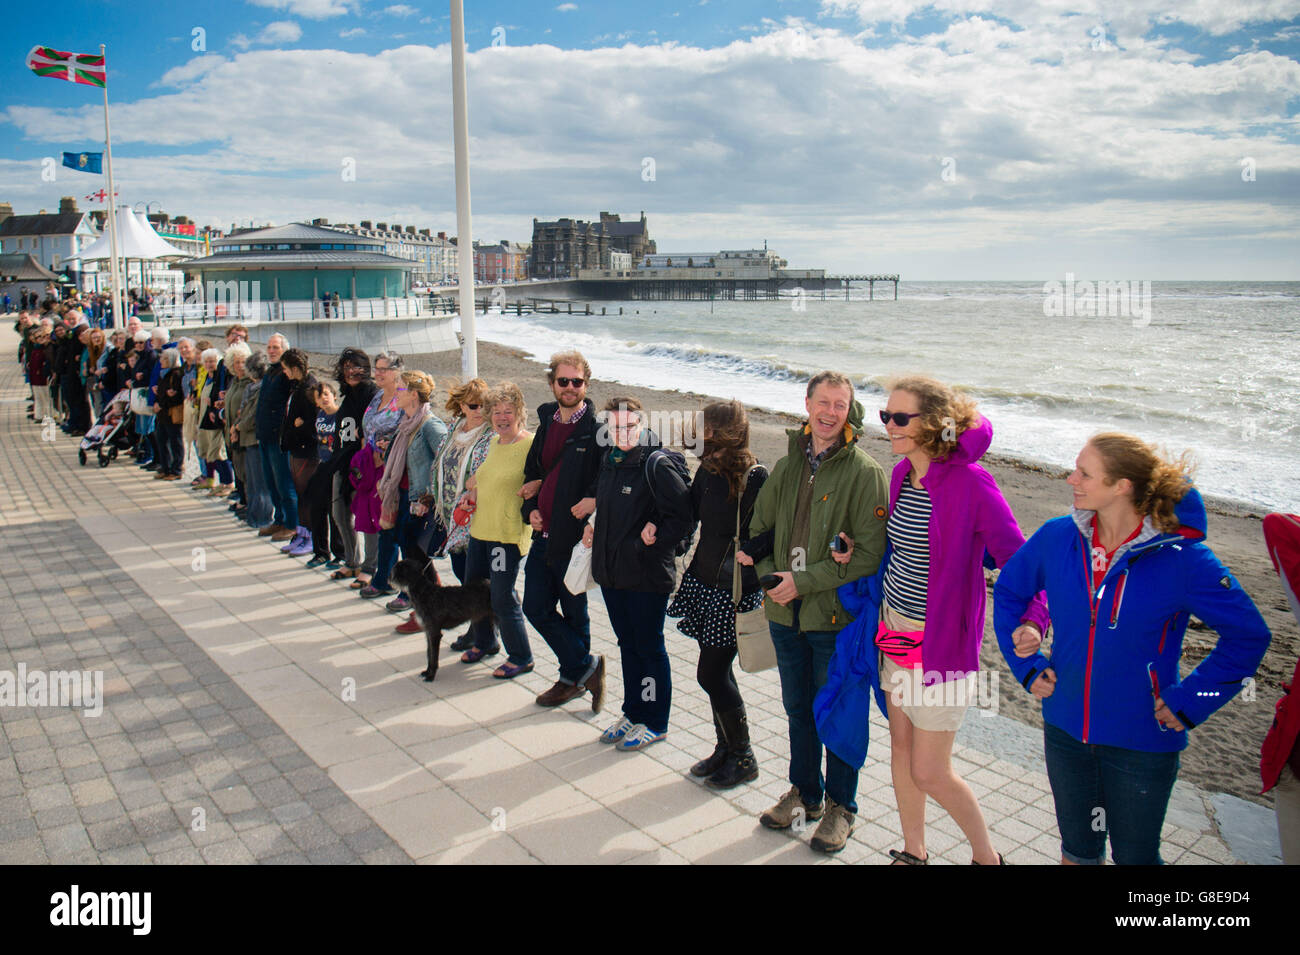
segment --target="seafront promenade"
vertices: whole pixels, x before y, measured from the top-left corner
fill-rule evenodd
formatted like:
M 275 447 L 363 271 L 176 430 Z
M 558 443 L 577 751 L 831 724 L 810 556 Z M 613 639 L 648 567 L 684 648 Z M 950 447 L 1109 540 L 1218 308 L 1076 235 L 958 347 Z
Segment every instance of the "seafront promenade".
M 103 713 L 51 706 L 0 706 L 0 863 L 702 863 L 887 864 L 886 850 L 901 847 L 889 774 L 889 739 L 882 717 L 874 719 L 868 762 L 862 771 L 856 832 L 838 857 L 814 854 L 804 833 L 766 831 L 755 818 L 787 789 L 785 725 L 776 673 L 740 674 L 762 773 L 755 784 L 716 794 L 685 774 L 688 766 L 713 747 L 710 706 L 694 679 L 696 645 L 670 625 L 666 637 L 673 662 L 673 716 L 667 740 L 643 752 L 620 753 L 595 741 L 622 701 L 617 646 L 599 596 L 591 600 L 593 647 L 609 659 L 606 711 L 594 717 L 586 699 L 549 711 L 533 702 L 554 678 L 554 661 L 541 638 L 534 639 L 538 670 L 511 682 L 491 679 L 497 657 L 466 667 L 445 649 L 436 683 L 422 683 L 423 637 L 393 634 L 397 618 L 234 523 L 223 500 L 197 496 L 182 483 L 155 482 L 123 457 L 106 469 L 76 464 L 77 440 L 28 421 L 11 320 L 0 331 L 0 546 L 8 560 L 0 582 L 0 670 L 102 671 Z M 997 846 L 1011 864 L 1055 864 L 1060 847 L 1037 732 L 1007 718 L 970 713 L 959 737 L 954 763 L 980 798 Z M 1271 811 L 1179 783 L 1165 824 L 1163 857 L 1179 865 L 1268 861 Z M 970 853 L 953 822 L 932 803 L 928 844 L 935 863 L 967 864 Z

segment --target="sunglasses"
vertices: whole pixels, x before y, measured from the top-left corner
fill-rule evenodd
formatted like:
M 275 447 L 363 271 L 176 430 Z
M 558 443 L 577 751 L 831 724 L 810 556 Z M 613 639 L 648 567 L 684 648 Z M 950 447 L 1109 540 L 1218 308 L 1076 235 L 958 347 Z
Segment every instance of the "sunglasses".
M 481 404 L 475 403 L 471 404 L 467 403 L 463 406 L 468 410 L 475 411 L 480 409 L 482 407 Z
M 882 424 L 888 424 L 891 420 L 897 427 L 906 427 L 912 418 L 921 417 L 921 413 L 910 413 L 898 412 L 890 413 L 884 410 L 880 410 L 879 415 Z
M 582 387 L 587 379 L 581 378 L 577 378 L 557 377 L 555 380 L 558 385 L 563 388 L 567 388 L 571 385 L 574 387 Z

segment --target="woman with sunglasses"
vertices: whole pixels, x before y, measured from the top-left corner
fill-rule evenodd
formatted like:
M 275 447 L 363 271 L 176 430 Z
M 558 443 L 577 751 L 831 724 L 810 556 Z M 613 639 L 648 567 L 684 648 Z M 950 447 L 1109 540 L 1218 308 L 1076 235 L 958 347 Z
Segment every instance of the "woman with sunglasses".
M 1228 702 L 1255 672 L 1270 642 L 1270 631 L 1250 598 L 1205 543 L 1207 520 L 1202 498 L 1191 482 L 1189 460 L 1168 461 L 1152 446 L 1129 434 L 1106 433 L 1093 436 L 1081 451 L 1067 480 L 1073 489 L 1073 513 L 1047 522 L 1003 568 L 994 591 L 994 623 L 1003 654 L 1017 680 L 1043 702 L 1045 756 L 1061 837 L 1061 864 L 1103 864 L 1108 839 L 1115 864 L 1159 865 L 1161 828 L 1188 732 Z M 1012 633 L 1032 595 L 1045 589 L 1052 611 L 1053 637 L 1048 655 L 1020 645 Z M 1214 649 L 1185 677 L 1179 677 L 1183 637 L 1192 614 L 1220 635 Z
M 985 555 L 1001 567 L 1021 547 L 1025 538 L 993 477 L 978 462 L 991 443 L 992 427 L 968 397 L 933 379 L 915 376 L 893 382 L 885 409 L 880 412 L 894 453 L 902 456 L 891 475 L 886 554 L 872 582 L 863 581 L 841 587 L 841 601 L 860 618 L 866 590 L 881 595 L 875 631 L 879 663 L 878 673 L 891 735 L 891 773 L 905 846 L 890 852 L 895 864 L 926 865 L 925 814 L 927 796 L 950 814 L 971 844 L 973 864 L 1003 865 L 1002 856 L 994 849 L 982 811 L 972 790 L 954 770 L 951 759 L 956 733 L 973 698 L 985 617 Z M 1016 622 L 1018 639 L 1027 644 L 1047 629 L 1047 612 L 1042 597 L 1031 593 Z M 845 564 L 853 549 L 832 556 Z
M 404 415 L 397 401 L 404 364 L 402 357 L 393 351 L 384 351 L 374 357 L 373 370 L 376 389 L 362 416 L 362 442 L 358 452 L 369 455 L 377 468 L 381 468 L 384 456 Z M 382 591 L 371 586 L 371 576 L 359 573 L 349 587 L 359 590 L 362 598 L 371 599 L 396 592 L 385 585 Z M 379 528 L 377 523 L 372 527 L 363 524 L 360 529 L 366 537 L 366 552 L 376 554 L 376 567 L 383 562 L 386 556 L 379 547 Z M 380 508 L 378 491 L 377 487 L 361 492 L 369 499 L 365 502 L 353 501 L 353 513 L 359 516 L 359 511 L 378 515 Z
M 442 443 L 429 471 L 429 494 L 411 507 L 418 517 L 429 511 L 433 516 L 434 536 L 427 549 L 430 554 L 449 555 L 455 577 L 463 584 L 467 579 L 467 563 L 471 515 L 474 508 L 467 490 L 467 482 L 487 458 L 494 433 L 488 415 L 489 388 L 483 379 L 477 378 L 451 388 L 445 408 L 454 418 L 448 437 Z M 463 652 L 462 662 L 472 663 L 499 652 L 500 646 L 494 626 L 486 622 L 472 623 L 466 633 L 451 645 L 451 650 Z M 416 632 L 421 628 L 413 617 L 399 628 L 403 632 Z

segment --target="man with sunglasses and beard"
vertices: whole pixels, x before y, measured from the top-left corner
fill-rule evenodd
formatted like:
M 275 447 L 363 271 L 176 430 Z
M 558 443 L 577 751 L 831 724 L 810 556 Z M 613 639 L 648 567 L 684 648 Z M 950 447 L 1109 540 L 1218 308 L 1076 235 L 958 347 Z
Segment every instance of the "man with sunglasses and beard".
M 538 427 L 524 467 L 524 484 L 518 493 L 523 498 L 522 515 L 534 530 L 525 569 L 524 614 L 554 652 L 560 665 L 558 681 L 536 699 L 539 706 L 556 707 L 591 691 L 593 713 L 600 713 L 604 698 L 605 656 L 592 655 L 586 593 L 571 595 L 563 581 L 574 545 L 579 542 L 594 507 L 600 461 L 594 405 L 585 397 L 591 368 L 580 352 L 574 351 L 553 354 L 547 376 L 556 400 L 538 407 Z

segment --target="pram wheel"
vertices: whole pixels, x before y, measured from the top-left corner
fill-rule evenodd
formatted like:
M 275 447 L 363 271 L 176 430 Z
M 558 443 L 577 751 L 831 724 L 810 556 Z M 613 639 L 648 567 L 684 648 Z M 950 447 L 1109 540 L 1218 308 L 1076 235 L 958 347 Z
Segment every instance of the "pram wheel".
M 85 466 L 87 463 L 87 455 L 84 449 L 78 449 L 78 458 L 80 466 Z
M 110 460 L 115 460 L 118 456 L 118 448 L 115 446 L 113 446 L 110 451 Z
M 111 462 L 113 455 L 109 452 L 101 448 L 98 453 L 98 463 L 101 468 L 107 468 Z

